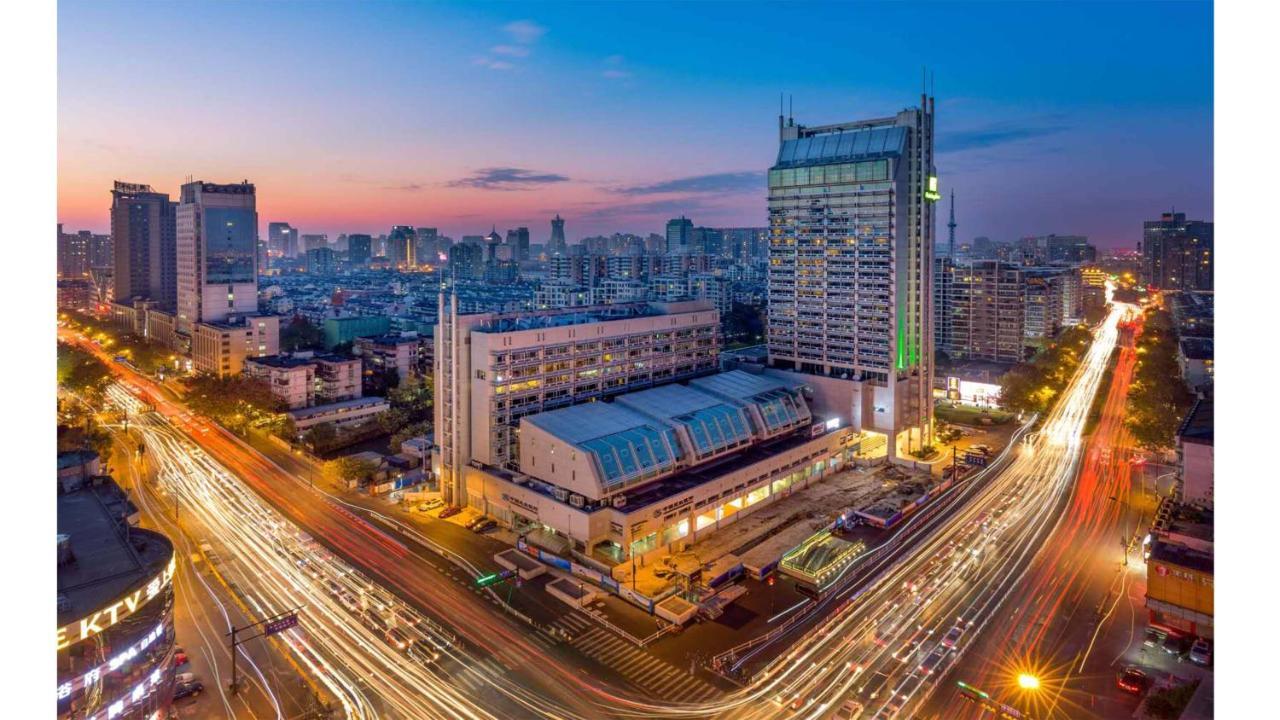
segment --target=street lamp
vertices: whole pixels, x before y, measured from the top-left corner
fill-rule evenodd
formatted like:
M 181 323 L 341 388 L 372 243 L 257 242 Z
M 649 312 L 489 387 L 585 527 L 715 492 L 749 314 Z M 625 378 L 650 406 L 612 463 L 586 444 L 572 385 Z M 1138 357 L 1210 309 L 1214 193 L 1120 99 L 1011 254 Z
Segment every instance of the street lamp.
M 1032 674 L 1023 672 L 1019 674 L 1017 678 L 1018 685 L 1021 689 L 1031 691 L 1038 690 L 1041 686 L 1041 682 L 1039 678 Z

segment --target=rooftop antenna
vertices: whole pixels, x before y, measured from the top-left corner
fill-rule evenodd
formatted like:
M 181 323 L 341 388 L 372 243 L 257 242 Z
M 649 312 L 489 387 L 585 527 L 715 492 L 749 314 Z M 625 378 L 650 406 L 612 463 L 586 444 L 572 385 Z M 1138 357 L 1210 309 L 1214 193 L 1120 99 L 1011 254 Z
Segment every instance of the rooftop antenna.
M 955 219 L 955 196 L 954 189 L 952 189 L 950 203 L 950 218 L 947 226 L 949 231 L 948 248 L 948 254 L 953 262 L 955 259 L 955 230 L 957 226 Z

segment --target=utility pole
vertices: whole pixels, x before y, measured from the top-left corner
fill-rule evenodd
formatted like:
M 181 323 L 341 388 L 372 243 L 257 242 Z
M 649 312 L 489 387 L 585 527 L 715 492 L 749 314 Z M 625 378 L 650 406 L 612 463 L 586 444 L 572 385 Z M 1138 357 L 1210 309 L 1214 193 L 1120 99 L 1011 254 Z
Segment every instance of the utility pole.
M 231 676 L 229 687 L 233 695 L 238 692 L 237 664 L 236 659 L 239 645 L 247 641 L 276 634 L 296 626 L 298 622 L 298 613 L 302 607 L 298 607 L 238 628 L 232 625 L 227 635 L 230 639 L 231 663 Z M 237 638 L 238 633 L 255 628 L 263 626 L 262 632 L 247 638 Z

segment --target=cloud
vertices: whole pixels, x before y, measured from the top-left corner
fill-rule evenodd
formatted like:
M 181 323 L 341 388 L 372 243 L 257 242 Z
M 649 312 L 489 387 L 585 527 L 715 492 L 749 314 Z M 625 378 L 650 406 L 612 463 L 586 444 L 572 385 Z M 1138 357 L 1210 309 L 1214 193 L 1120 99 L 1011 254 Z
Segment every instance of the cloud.
M 766 177 L 764 171 L 741 171 L 684 177 L 658 182 L 653 184 L 616 188 L 612 191 L 627 195 L 647 195 L 671 193 L 739 193 L 753 191 L 763 191 Z
M 495 60 L 486 56 L 476 57 L 473 63 L 487 68 L 491 70 L 504 71 L 514 69 L 515 65 L 510 62 L 502 60 Z
M 602 77 L 609 79 L 624 79 L 632 77 L 632 73 L 628 71 L 623 70 L 609 69 L 611 70 L 606 70 L 601 73 Z
M 986 148 L 1050 136 L 1064 131 L 1069 128 L 1059 124 L 1016 126 L 1009 124 L 1003 124 L 977 129 L 940 133 L 937 142 L 939 153 L 958 152 Z
M 567 176 L 551 173 L 538 173 L 527 169 L 505 167 L 477 169 L 471 176 L 448 182 L 449 187 L 468 187 L 489 190 L 526 190 L 538 186 L 570 181 Z
M 530 54 L 530 50 L 526 47 L 517 45 L 498 45 L 491 48 L 491 52 L 498 55 L 503 55 L 515 57 L 526 57 Z
M 546 28 L 535 23 L 529 20 L 517 20 L 504 25 L 502 29 L 517 42 L 523 44 L 532 44 L 541 38 L 547 32 Z
M 383 189 L 388 190 L 394 190 L 408 192 L 417 192 L 425 189 L 425 186 L 419 183 L 407 183 L 398 185 L 383 186 Z

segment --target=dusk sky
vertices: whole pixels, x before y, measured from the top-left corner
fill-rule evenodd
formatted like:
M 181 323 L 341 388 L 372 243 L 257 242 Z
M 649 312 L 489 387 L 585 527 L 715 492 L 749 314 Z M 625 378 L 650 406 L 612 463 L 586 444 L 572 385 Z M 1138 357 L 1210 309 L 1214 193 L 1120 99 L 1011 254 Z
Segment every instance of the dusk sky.
M 1136 245 L 1144 221 L 1172 208 L 1212 221 L 1212 7 L 1209 2 L 769 4 L 685 3 L 130 3 L 59 0 L 58 9 L 58 219 L 71 230 L 106 231 L 112 179 L 149 183 L 175 197 L 183 178 L 256 183 L 262 235 L 268 221 L 289 221 L 304 233 L 385 232 L 394 224 L 434 226 L 455 238 L 526 224 L 535 243 L 546 242 L 552 214 L 565 216 L 568 239 L 610 232 L 662 232 L 666 219 L 683 214 L 703 226 L 761 226 L 767 223 L 764 174 L 776 157 L 779 93 L 792 94 L 796 122 L 812 125 L 891 114 L 919 101 L 922 65 L 935 73 L 938 167 L 943 192 L 956 191 L 960 240 L 986 235 L 1001 241 L 1034 234 L 1087 234 L 1101 247 Z M 937 237 L 946 238 L 944 202 Z

